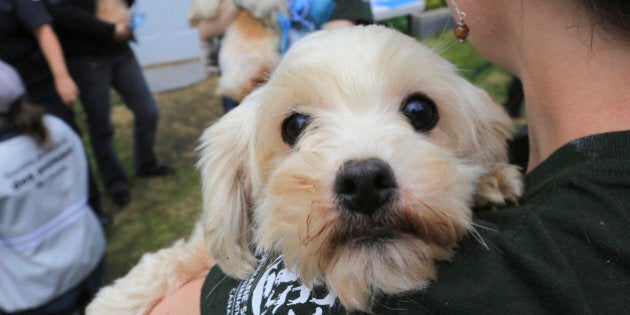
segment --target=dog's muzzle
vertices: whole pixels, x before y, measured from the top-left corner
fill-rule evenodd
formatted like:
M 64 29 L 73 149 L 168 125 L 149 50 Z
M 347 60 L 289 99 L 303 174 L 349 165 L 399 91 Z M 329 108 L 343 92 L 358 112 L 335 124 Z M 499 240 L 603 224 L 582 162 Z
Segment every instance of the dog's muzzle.
M 397 187 L 394 174 L 389 164 L 378 158 L 369 158 L 367 159 L 346 161 L 339 169 L 337 173 L 334 185 L 334 190 L 340 205 L 345 209 L 354 212 L 366 215 L 370 215 L 390 202 L 393 198 L 396 192 Z

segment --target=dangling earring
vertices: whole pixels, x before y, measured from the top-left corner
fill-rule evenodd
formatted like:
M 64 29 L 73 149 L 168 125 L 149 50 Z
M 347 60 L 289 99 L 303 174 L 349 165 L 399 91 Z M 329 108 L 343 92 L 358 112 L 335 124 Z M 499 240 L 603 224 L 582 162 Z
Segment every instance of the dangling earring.
M 462 42 L 466 39 L 470 32 L 470 30 L 468 26 L 464 23 L 464 19 L 466 18 L 466 13 L 462 12 L 458 7 L 454 0 L 450 0 L 451 4 L 457 16 L 458 20 L 454 29 L 453 30 L 455 37 L 461 42 Z

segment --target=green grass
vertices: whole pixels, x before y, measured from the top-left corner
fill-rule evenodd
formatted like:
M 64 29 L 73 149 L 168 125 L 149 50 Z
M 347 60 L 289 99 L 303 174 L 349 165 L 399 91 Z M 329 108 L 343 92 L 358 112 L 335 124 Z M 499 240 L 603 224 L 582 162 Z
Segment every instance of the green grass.
M 108 241 L 107 248 L 105 284 L 123 275 L 136 263 L 143 253 L 165 247 L 177 239 L 189 235 L 193 224 L 200 214 L 201 198 L 199 175 L 194 166 L 196 159 L 195 149 L 202 130 L 221 115 L 222 111 L 219 99 L 213 95 L 216 78 L 211 78 L 184 89 L 159 94 L 155 95 L 160 108 L 160 119 L 156 143 L 156 152 L 159 158 L 177 169 L 177 174 L 169 177 L 144 179 L 135 177 L 133 171 L 132 130 L 133 116 L 113 93 L 112 119 L 116 130 L 114 145 L 129 175 L 133 203 L 122 209 L 113 204 L 106 194 L 102 193 L 102 202 L 106 211 L 114 215 L 114 223 L 106 232 Z M 81 126 L 85 130 L 84 114 L 78 109 L 78 116 Z M 89 155 L 92 156 L 89 145 L 86 140 Z
M 511 79 L 511 75 L 495 66 L 489 62 L 482 56 L 467 42 L 458 42 L 450 31 L 446 31 L 436 37 L 422 42 L 432 48 L 441 55 L 456 65 L 459 70 L 460 75 L 487 91 L 496 103 L 502 103 L 506 97 L 506 84 Z
M 133 176 L 132 163 L 132 115 L 121 103 L 119 98 L 115 97 L 112 115 L 116 129 L 115 146 L 129 174 L 133 201 L 129 206 L 123 209 L 118 208 L 103 194 L 103 201 L 105 209 L 114 215 L 115 224 L 106 231 L 108 239 L 105 284 L 125 274 L 138 260 L 143 253 L 153 251 L 167 246 L 177 239 L 188 235 L 194 222 L 200 214 L 201 204 L 201 196 L 198 171 L 194 168 L 196 157 L 194 150 L 203 129 L 220 116 L 222 112 L 219 99 L 213 94 L 217 78 L 211 78 L 184 89 L 157 94 L 156 98 L 160 107 L 161 115 L 157 136 L 156 151 L 161 159 L 177 168 L 177 174 L 173 177 L 145 179 L 140 179 Z M 509 75 L 488 64 L 469 44 L 456 42 L 450 32 L 425 42 L 457 65 L 462 75 L 489 91 L 495 101 L 500 102 L 505 98 L 505 88 Z

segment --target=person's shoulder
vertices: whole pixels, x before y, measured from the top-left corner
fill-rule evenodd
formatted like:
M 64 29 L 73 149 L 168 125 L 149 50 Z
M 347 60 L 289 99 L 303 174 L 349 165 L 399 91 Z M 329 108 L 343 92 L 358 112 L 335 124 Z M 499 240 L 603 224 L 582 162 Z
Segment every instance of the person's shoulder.
M 70 129 L 69 127 L 64 121 L 57 117 L 49 114 L 45 114 L 43 118 L 44 123 L 48 128 L 65 129 Z
M 69 136 L 72 138 L 76 138 L 77 141 L 80 141 L 80 139 L 74 130 L 65 122 L 61 119 L 55 116 L 48 114 L 43 116 L 43 121 L 52 138 L 63 135 L 64 137 Z
M 18 19 L 20 20 L 23 25 L 31 29 L 35 29 L 46 24 L 50 23 L 52 20 L 51 16 L 48 13 L 43 0 L 16 0 L 18 1 L 13 1 L 14 3 Z

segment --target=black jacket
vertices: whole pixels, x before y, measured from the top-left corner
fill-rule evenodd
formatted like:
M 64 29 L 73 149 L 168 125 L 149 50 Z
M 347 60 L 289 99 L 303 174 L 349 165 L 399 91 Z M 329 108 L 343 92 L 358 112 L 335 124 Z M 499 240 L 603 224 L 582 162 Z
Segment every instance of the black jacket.
M 114 37 L 115 25 L 111 23 L 99 20 L 96 16 L 96 0 L 45 0 L 49 12 L 54 20 L 55 29 L 63 47 L 65 54 L 70 57 L 78 55 L 109 54 L 126 47 L 128 43 L 123 43 L 116 41 Z M 134 0 L 125 0 L 130 8 L 134 4 Z

